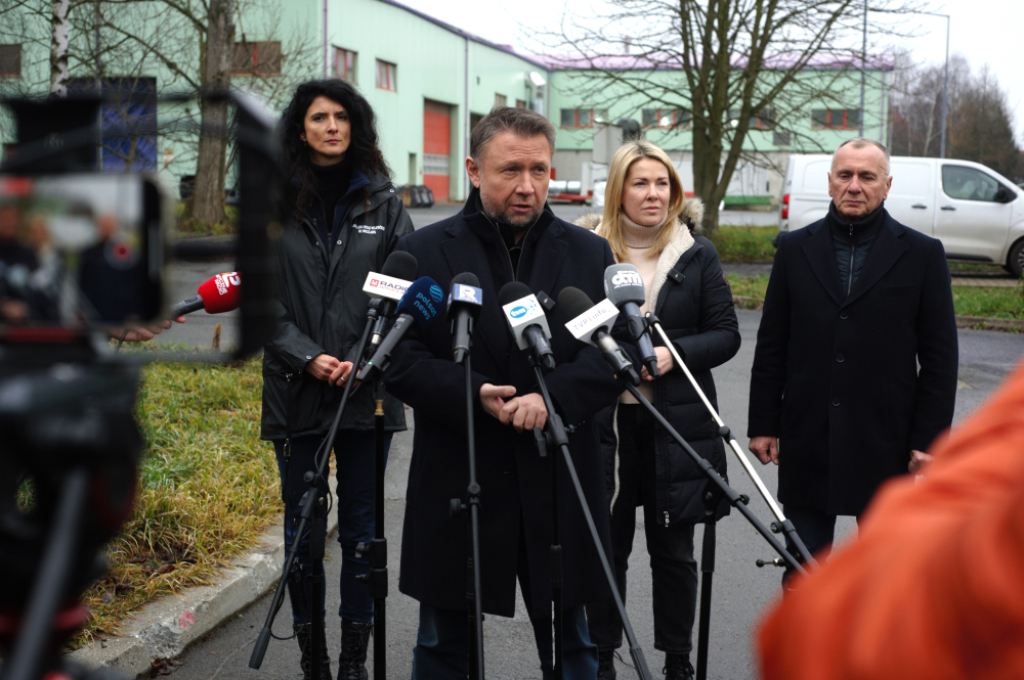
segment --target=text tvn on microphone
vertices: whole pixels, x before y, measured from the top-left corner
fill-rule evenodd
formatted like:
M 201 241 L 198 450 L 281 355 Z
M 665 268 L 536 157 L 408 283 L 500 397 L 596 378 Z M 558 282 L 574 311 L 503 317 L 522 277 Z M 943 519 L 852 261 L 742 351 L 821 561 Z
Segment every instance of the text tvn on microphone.
M 468 516 L 449 514 L 453 499 L 466 500 L 469 475 L 467 401 L 473 404 L 476 479 L 479 486 L 481 601 L 485 614 L 513 616 L 517 574 L 530 575 L 521 582 L 531 620 L 544 621 L 551 613 L 550 558 L 552 513 L 557 509 L 562 545 L 565 670 L 589 667 L 591 653 L 581 634 L 587 626 L 583 605 L 611 595 L 569 476 L 560 474 L 557 506 L 553 506 L 551 465 L 561 454 L 539 457 L 532 428 L 548 421 L 529 350 L 520 348 L 498 294 L 509 283 L 518 282 L 539 299 L 542 291 L 555 299 L 564 287 L 575 286 L 594 299 L 604 298 L 604 270 L 616 262 L 606 240 L 556 217 L 546 205 L 555 128 L 539 114 L 523 109 L 497 108 L 474 127 L 466 166 L 473 188 L 461 212 L 402 238 L 397 249 L 415 255 L 421 276 L 430 276 L 448 291 L 457 275 L 469 271 L 478 279 L 482 304 L 472 325 L 470 366 L 453 362 L 453 323 L 436 323 L 410 334 L 396 347 L 384 378 L 387 389 L 415 410 L 414 440 L 401 554 L 399 590 L 421 602 L 420 621 L 432 627 L 440 647 L 451 645 L 465 651 L 467 599 Z M 563 324 L 547 323 L 554 368 L 542 375 L 556 409 L 566 425 L 579 426 L 569 435 L 569 450 L 591 513 L 608 550 L 608 506 L 596 430 L 588 424 L 598 412 L 613 405 L 621 392 L 599 349 L 576 341 Z M 465 654 L 451 654 L 461 668 L 450 670 L 438 661 L 432 647 L 416 648 L 417 672 L 426 677 L 466 677 Z M 552 668 L 551 625 L 537 625 L 537 647 L 544 669 Z M 620 342 L 631 347 L 623 331 Z

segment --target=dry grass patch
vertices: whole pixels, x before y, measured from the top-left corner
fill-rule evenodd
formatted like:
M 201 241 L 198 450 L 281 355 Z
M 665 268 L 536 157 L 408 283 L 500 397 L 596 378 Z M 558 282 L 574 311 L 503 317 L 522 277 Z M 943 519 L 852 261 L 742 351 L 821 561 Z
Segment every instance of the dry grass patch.
M 259 440 L 261 380 L 259 359 L 252 359 L 235 366 L 220 366 L 155 363 L 145 368 L 136 413 L 148 447 L 140 471 L 140 490 L 133 516 L 107 550 L 111 569 L 83 597 L 93 616 L 75 642 L 75 647 L 95 638 L 118 633 L 121 620 L 146 603 L 189 587 L 211 583 L 219 568 L 231 558 L 247 551 L 282 510 L 277 469 L 271 445 Z

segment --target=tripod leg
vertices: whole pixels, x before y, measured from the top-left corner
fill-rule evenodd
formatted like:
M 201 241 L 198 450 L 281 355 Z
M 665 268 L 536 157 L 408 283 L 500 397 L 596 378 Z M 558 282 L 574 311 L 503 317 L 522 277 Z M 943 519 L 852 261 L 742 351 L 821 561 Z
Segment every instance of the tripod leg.
M 716 532 L 716 522 L 713 516 L 704 524 L 704 531 L 702 543 L 701 572 L 700 613 L 696 674 L 696 680 L 706 680 L 707 670 L 713 577 L 715 562 Z
M 378 382 L 378 397 L 376 401 L 374 446 L 375 454 L 375 492 L 374 496 L 375 530 L 375 544 L 371 550 L 371 568 L 377 572 L 375 575 L 383 579 L 383 584 L 375 583 L 376 588 L 371 588 L 374 598 L 374 680 L 386 680 L 386 607 L 387 585 L 387 546 L 384 534 L 384 505 L 385 459 L 385 423 L 383 407 L 383 398 L 380 394 L 381 384 Z
M 325 553 L 325 543 L 326 523 L 325 518 L 326 504 L 323 496 L 319 496 L 316 502 L 314 518 L 312 524 L 309 549 L 311 564 L 311 593 L 309 606 L 311 618 L 310 623 L 310 676 L 312 680 L 321 680 L 324 651 L 321 647 L 325 638 L 324 619 L 321 602 L 324 585 L 324 578 L 322 564 Z M 311 486 L 310 493 L 318 493 L 316 486 Z
M 562 550 L 560 543 L 558 512 L 558 456 L 550 456 L 552 472 L 552 542 L 550 554 L 552 595 L 553 601 L 554 649 L 553 670 L 553 676 L 555 680 L 561 680 L 563 676 L 563 631 L 562 591 L 563 579 Z

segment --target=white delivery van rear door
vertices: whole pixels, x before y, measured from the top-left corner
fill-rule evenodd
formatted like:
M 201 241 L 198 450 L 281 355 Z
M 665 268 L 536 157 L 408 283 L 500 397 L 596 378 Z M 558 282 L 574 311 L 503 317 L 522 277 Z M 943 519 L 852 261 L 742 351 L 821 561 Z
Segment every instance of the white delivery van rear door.
M 885 202 L 886 209 L 893 218 L 900 223 L 927 235 L 932 235 L 936 207 L 935 194 L 935 186 L 938 181 L 937 163 L 931 159 L 893 158 L 890 173 L 892 177 L 891 189 Z

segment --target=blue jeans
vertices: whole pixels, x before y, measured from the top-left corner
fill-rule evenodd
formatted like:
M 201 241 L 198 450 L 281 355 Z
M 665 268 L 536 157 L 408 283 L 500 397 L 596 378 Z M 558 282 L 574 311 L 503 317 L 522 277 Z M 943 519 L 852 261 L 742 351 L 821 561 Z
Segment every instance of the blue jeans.
M 341 604 L 339 610 L 341 618 L 363 624 L 373 620 L 373 602 L 365 585 L 356 580 L 356 576 L 369 572 L 368 558 L 355 556 L 356 545 L 361 542 L 368 544 L 374 535 L 374 432 L 345 430 L 337 433 L 334 443 L 337 487 L 338 539 L 342 549 L 342 559 L 340 583 Z M 282 480 L 282 498 L 286 506 L 285 539 L 290 550 L 300 518 L 301 499 L 309 487 L 303 478 L 306 472 L 315 469 L 314 456 L 324 438 L 316 436 L 292 438 L 290 459 L 285 459 L 283 441 L 273 441 Z M 301 540 L 297 561 L 300 570 L 289 577 L 288 587 L 295 625 L 311 621 L 311 594 L 309 578 L 312 568 L 309 557 L 311 527 L 307 527 Z M 387 432 L 384 441 L 385 457 L 390 449 L 392 433 Z M 320 615 L 325 616 L 326 587 L 321 594 Z M 326 481 L 322 480 L 317 484 L 323 494 L 327 491 Z M 324 541 L 326 536 L 322 533 L 316 540 Z M 321 563 L 318 567 L 321 577 L 324 568 Z
M 462 680 L 468 677 L 468 615 L 466 610 L 442 609 L 421 603 L 417 643 L 413 653 L 412 680 L 429 680 L 455 678 Z M 591 643 L 585 611 L 583 605 L 563 609 L 563 676 L 568 680 L 594 680 L 598 664 L 597 646 Z M 518 561 L 518 578 L 534 633 L 544 680 L 553 677 L 553 623 L 550 607 L 541 612 L 533 612 L 530 606 L 532 592 L 526 560 L 525 537 L 521 534 Z

